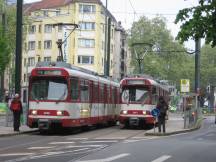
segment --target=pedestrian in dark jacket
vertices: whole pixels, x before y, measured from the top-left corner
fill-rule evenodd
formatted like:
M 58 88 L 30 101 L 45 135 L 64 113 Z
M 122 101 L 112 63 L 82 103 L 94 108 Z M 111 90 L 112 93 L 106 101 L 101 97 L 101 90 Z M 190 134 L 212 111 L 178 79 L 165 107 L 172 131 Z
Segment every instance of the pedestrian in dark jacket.
M 21 103 L 19 94 L 15 94 L 14 98 L 11 103 L 10 108 L 13 113 L 13 117 L 14 123 L 13 121 L 14 131 L 19 131 L 20 123 L 20 117 L 23 111 L 22 107 L 22 103 Z
M 160 95 L 159 100 L 159 101 L 157 105 L 157 110 L 158 108 L 160 112 L 158 118 L 158 128 L 160 133 L 161 131 L 161 124 L 163 127 L 163 133 L 167 132 L 166 131 L 165 127 L 165 123 L 168 107 L 168 105 L 162 95 L 161 97 Z

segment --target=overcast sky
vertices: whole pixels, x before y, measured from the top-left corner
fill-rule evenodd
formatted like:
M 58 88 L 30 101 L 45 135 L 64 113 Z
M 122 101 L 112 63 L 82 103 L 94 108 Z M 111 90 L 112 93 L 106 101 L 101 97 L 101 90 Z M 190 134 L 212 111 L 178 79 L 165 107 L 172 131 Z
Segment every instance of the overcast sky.
M 198 4 L 198 0 L 107 0 L 108 2 L 108 8 L 115 17 L 117 20 L 122 22 L 123 27 L 127 29 L 130 28 L 133 22 L 134 21 L 138 20 L 140 16 L 144 15 L 149 18 L 152 18 L 159 14 L 167 18 L 167 25 L 168 29 L 170 29 L 173 36 L 175 37 L 177 34 L 179 30 L 179 25 L 174 24 L 175 17 L 179 10 L 184 8 L 196 6 Z M 194 43 L 193 41 L 189 41 L 189 42 L 185 44 L 188 48 L 194 49 Z M 39 0 L 24 0 L 25 3 L 34 2 Z M 101 0 L 104 4 L 105 5 L 106 0 Z

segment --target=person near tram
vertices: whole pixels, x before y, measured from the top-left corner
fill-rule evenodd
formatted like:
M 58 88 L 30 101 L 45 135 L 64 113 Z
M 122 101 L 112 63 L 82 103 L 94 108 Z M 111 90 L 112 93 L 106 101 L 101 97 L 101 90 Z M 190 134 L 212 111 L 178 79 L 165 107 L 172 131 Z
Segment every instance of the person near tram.
M 10 108 L 13 113 L 13 123 L 14 131 L 19 131 L 20 123 L 20 119 L 21 115 L 23 112 L 22 104 L 20 98 L 19 94 L 15 94 L 15 95 L 12 101 L 11 100 Z
M 160 111 L 158 118 L 158 129 L 160 133 L 161 131 L 161 125 L 163 128 L 163 133 L 167 132 L 166 131 L 166 127 L 165 126 L 167 113 L 168 109 L 168 105 L 163 96 L 161 96 L 160 95 L 159 100 L 156 107 L 157 107 L 158 110 L 159 108 L 159 113 Z

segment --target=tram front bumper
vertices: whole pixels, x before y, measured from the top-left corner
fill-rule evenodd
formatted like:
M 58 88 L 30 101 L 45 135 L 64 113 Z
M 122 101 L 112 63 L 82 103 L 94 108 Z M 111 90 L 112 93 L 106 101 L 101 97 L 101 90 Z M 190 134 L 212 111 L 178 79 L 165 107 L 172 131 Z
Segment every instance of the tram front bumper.
M 150 124 L 148 125 L 154 124 L 154 117 L 150 116 L 120 116 L 119 119 L 119 121 L 121 124 L 133 126 L 141 126 L 146 125 Z

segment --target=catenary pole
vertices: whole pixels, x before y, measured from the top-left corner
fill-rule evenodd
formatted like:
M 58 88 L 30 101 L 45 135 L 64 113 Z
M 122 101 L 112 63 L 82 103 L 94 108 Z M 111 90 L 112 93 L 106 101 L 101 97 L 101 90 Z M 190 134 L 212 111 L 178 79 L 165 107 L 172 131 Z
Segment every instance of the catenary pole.
M 15 93 L 19 93 L 20 95 L 21 89 L 21 74 L 22 70 L 21 72 L 22 64 L 22 18 L 23 0 L 17 0 L 17 12 L 15 13 L 17 13 L 16 17 L 17 15 L 16 30 L 16 46 L 15 63 Z
M 200 56 L 201 44 L 201 40 L 200 38 L 196 38 L 195 41 L 195 93 L 197 93 L 197 95 L 200 91 Z
M 106 76 L 107 72 L 107 14 L 108 0 L 106 0 L 105 13 L 105 36 L 104 40 L 105 38 L 104 45 L 104 61 L 103 59 L 104 67 L 104 76 Z

